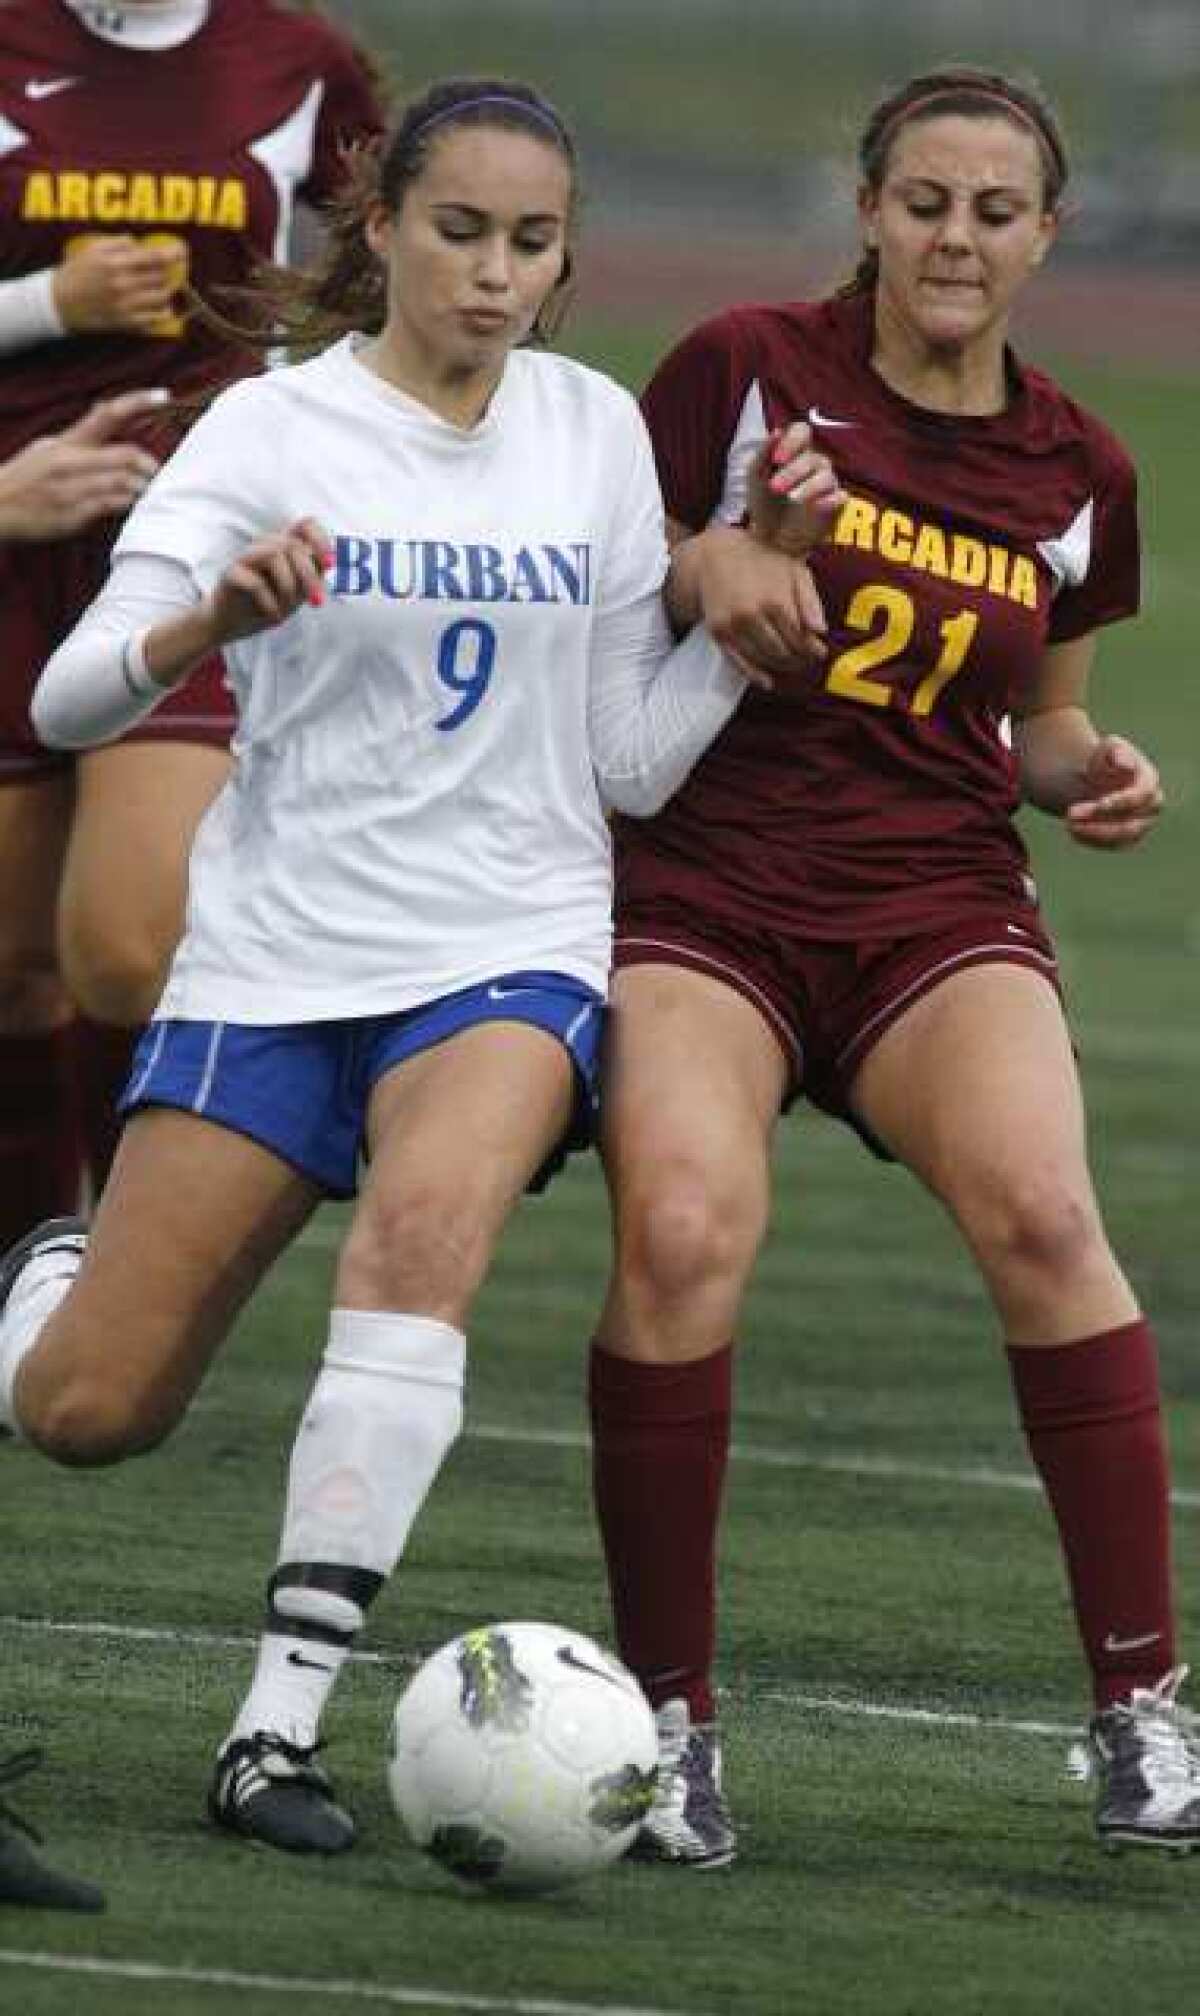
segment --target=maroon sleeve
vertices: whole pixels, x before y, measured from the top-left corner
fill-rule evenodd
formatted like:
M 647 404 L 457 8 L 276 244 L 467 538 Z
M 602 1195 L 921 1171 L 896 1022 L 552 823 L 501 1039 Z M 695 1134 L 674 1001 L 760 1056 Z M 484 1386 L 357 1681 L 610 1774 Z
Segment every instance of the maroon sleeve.
M 1140 544 L 1138 523 L 1136 473 L 1128 455 L 1112 435 L 1095 425 L 1091 443 L 1094 473 L 1092 535 L 1088 566 L 1082 581 L 1062 588 L 1049 613 L 1048 640 L 1051 644 L 1067 642 L 1137 613 L 1140 597 Z
M 732 310 L 695 328 L 660 363 L 643 394 L 642 407 L 652 441 L 660 481 L 668 514 L 695 531 L 703 528 L 713 516 L 724 491 L 728 455 L 755 372 L 753 337 L 744 317 Z
M 376 135 L 384 129 L 385 119 L 372 69 L 367 59 L 346 39 L 331 31 L 329 37 L 329 62 L 315 136 L 313 166 L 298 193 L 306 204 L 319 205 L 335 194 L 344 173 L 343 156 L 345 148 L 355 141 Z

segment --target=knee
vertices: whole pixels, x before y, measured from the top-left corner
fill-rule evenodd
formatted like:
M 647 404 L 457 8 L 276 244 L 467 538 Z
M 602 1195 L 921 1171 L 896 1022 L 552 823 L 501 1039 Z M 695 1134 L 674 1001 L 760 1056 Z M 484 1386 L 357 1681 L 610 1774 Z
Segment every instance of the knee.
M 1044 1278 L 1060 1285 L 1077 1276 L 1097 1252 L 1107 1250 L 1095 1205 L 1088 1191 L 1059 1176 L 1030 1174 L 1011 1184 L 984 1215 L 978 1243 L 986 1265 L 996 1272 Z
M 173 947 L 163 944 L 150 923 L 133 920 L 103 926 L 64 916 L 60 949 L 62 971 L 72 998 L 86 1015 L 97 1021 L 132 1028 L 150 1019 L 160 994 Z
M 491 1245 L 485 1209 L 463 1188 L 448 1195 L 439 1185 L 412 1182 L 400 1193 L 372 1198 L 360 1206 L 343 1247 L 338 1270 L 337 1299 L 350 1305 L 422 1312 L 460 1325 L 487 1267 Z
M 175 1424 L 176 1415 L 145 1397 L 115 1385 L 111 1375 L 101 1381 L 86 1374 L 73 1374 L 51 1391 L 27 1395 L 18 1384 L 17 1400 L 22 1432 L 41 1452 L 60 1465 L 73 1468 L 103 1468 L 157 1447 Z
M 734 1287 L 742 1281 L 752 1265 L 763 1232 L 762 1216 L 749 1198 L 726 1193 L 705 1171 L 682 1167 L 641 1186 L 621 1201 L 618 1211 L 618 1269 L 627 1282 L 635 1283 L 654 1301 L 677 1304 L 720 1285 Z

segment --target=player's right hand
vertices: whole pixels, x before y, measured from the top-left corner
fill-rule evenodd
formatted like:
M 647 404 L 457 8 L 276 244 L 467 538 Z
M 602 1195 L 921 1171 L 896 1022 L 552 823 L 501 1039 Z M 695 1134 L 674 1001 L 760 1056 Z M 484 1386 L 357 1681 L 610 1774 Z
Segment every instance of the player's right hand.
M 99 235 L 72 252 L 55 270 L 53 285 L 54 302 L 66 330 L 73 334 L 113 332 L 152 336 L 160 333 L 180 283 L 180 247 L 122 235 Z
M 324 573 L 332 561 L 332 541 L 322 526 L 312 518 L 303 518 L 285 530 L 256 541 L 225 569 L 208 599 L 214 648 L 274 627 L 288 619 L 304 603 L 318 607 L 325 599 Z
M 0 536 L 32 540 L 63 538 L 101 518 L 124 514 L 142 493 L 157 469 L 156 458 L 132 443 L 114 438 L 145 414 L 161 406 L 169 395 L 156 387 L 96 402 L 78 422 L 58 434 L 36 439 L 0 467 Z

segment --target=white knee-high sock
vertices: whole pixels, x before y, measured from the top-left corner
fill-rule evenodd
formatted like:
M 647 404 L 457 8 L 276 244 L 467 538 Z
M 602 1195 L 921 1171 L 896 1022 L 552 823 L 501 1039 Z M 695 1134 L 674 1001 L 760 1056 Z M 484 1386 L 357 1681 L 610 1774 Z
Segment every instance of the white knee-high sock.
M 412 1525 L 461 1426 L 466 1340 L 461 1332 L 432 1318 L 334 1309 L 323 1363 L 294 1442 L 277 1570 L 270 1585 L 268 1618 L 251 1687 L 234 1723 L 231 1738 L 268 1730 L 304 1748 L 316 1741 L 321 1713 L 371 1600 L 400 1557 Z
M 0 1323 L 0 1428 L 19 1438 L 22 1429 L 14 1408 L 13 1388 L 19 1367 L 37 1340 L 45 1323 L 60 1305 L 72 1285 L 82 1259 L 82 1242 L 75 1239 L 73 1244 L 57 1243 L 48 1251 L 33 1258 L 22 1271 L 11 1289 Z

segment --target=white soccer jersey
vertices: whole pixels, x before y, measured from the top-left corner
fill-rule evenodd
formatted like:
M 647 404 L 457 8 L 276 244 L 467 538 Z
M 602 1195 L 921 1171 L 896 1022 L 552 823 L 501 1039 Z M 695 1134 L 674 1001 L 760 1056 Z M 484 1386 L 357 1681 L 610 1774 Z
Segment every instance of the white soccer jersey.
M 118 543 L 112 590 L 148 556 L 181 564 L 200 595 L 251 540 L 310 516 L 334 539 L 328 599 L 225 653 L 240 712 L 233 776 L 203 819 L 192 855 L 187 923 L 158 1014 L 267 1024 L 400 1010 L 508 970 L 549 967 L 606 989 L 611 941 L 610 848 L 595 771 L 610 763 L 613 800 L 642 764 L 644 736 L 595 754 L 633 679 L 661 701 L 653 732 L 674 784 L 702 744 L 734 710 L 742 687 L 705 637 L 673 654 L 671 678 L 657 677 L 669 643 L 658 590 L 665 570 L 661 501 L 643 425 L 632 398 L 610 380 L 572 361 L 533 351 L 514 352 L 484 420 L 468 431 L 450 425 L 367 370 L 349 339 L 313 361 L 232 387 L 201 420 L 131 515 Z

